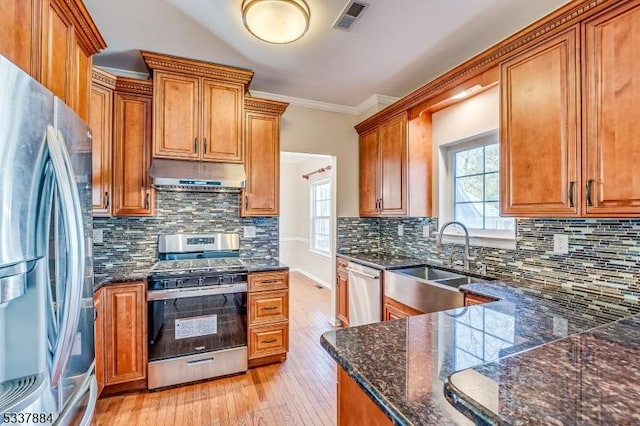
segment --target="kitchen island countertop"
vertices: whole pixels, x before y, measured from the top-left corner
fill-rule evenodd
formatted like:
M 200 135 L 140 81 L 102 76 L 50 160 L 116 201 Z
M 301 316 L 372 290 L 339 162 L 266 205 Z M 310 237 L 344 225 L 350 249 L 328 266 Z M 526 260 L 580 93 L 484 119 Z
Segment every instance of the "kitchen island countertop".
M 495 281 L 464 286 L 464 291 L 499 299 L 499 301 L 375 324 L 330 331 L 321 336 L 321 345 L 395 424 L 408 425 L 422 425 L 471 424 L 471 421 L 449 404 L 444 395 L 444 383 L 453 373 L 520 353 L 558 341 L 570 335 L 582 332 L 640 312 L 638 306 L 632 305 L 617 312 L 610 312 L 597 306 L 587 306 L 577 312 L 574 304 L 582 304 L 580 295 L 565 291 L 554 292 L 534 285 L 528 288 L 505 282 Z M 621 360 L 619 369 L 625 365 Z

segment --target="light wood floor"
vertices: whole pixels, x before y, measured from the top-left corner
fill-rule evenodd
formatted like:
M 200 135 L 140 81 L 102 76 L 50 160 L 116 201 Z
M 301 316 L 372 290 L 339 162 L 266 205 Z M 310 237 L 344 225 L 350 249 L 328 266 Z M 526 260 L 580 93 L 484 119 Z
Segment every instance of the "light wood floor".
M 320 289 L 315 286 L 315 282 L 297 273 L 292 273 L 290 279 L 290 351 L 284 363 L 251 369 L 246 374 L 153 392 L 143 392 L 103 398 L 98 401 L 93 424 L 114 426 L 153 425 L 307 425 L 334 425 L 336 421 L 336 364 L 321 347 L 319 341 L 320 335 L 331 328 L 328 317 L 330 306 L 330 291 L 325 288 Z

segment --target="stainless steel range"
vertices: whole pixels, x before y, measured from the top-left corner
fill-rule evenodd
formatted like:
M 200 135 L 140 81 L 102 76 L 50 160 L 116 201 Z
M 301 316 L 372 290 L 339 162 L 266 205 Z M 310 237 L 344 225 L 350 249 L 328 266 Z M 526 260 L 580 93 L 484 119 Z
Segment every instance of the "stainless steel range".
M 247 371 L 247 269 L 239 257 L 239 235 L 234 233 L 190 234 L 164 235 L 159 237 L 159 260 L 151 270 L 148 280 L 148 387 L 152 389 L 219 376 Z

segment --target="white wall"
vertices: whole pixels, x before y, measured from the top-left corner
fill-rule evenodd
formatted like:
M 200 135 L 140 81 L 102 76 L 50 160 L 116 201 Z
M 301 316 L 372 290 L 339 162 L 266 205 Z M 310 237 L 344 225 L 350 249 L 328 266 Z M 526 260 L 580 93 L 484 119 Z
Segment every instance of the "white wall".
M 297 270 L 329 288 L 333 288 L 333 256 L 323 256 L 310 251 L 310 188 L 312 183 L 327 179 L 335 183 L 333 158 L 325 156 L 321 157 L 315 156 L 296 164 L 281 162 L 280 207 L 280 259 L 293 270 Z M 323 167 L 331 164 L 332 170 L 328 172 L 312 175 L 309 180 L 303 179 L 302 175 Z
M 446 144 L 499 128 L 500 114 L 499 97 L 499 88 L 495 87 L 464 101 L 432 114 L 433 173 L 433 212 L 437 212 L 440 200 L 439 187 L 439 171 L 445 167 L 445 159 L 441 147 Z

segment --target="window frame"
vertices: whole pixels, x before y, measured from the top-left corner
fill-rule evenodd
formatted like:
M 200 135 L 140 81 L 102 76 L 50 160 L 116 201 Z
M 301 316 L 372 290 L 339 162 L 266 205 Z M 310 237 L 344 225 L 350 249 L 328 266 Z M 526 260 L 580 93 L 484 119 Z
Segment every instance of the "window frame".
M 331 258 L 332 236 L 331 209 L 332 207 L 332 196 L 331 179 L 321 179 L 310 183 L 310 204 L 309 219 L 310 223 L 309 230 L 310 234 L 309 243 L 309 251 L 318 255 Z M 326 219 L 328 223 L 328 230 L 326 235 L 328 240 L 328 249 L 327 252 L 316 247 L 316 235 L 324 235 L 326 234 L 316 234 L 315 229 L 315 219 Z M 329 197 L 325 200 L 328 203 L 329 215 L 325 216 L 317 215 L 316 208 L 316 194 L 317 188 L 327 184 Z
M 499 147 L 499 132 L 497 128 L 489 131 L 445 144 L 440 146 L 443 169 L 440 175 L 440 183 L 439 224 L 440 229 L 443 224 L 454 220 L 455 212 L 455 181 L 456 177 L 455 164 L 455 153 L 494 144 L 497 142 Z M 514 230 L 502 230 L 469 228 L 469 232 L 473 245 L 503 248 L 515 248 L 517 222 L 513 218 L 514 224 Z M 446 242 L 463 242 L 464 233 L 459 227 L 451 226 L 446 229 L 444 234 Z M 502 173 L 499 167 L 498 173 Z

